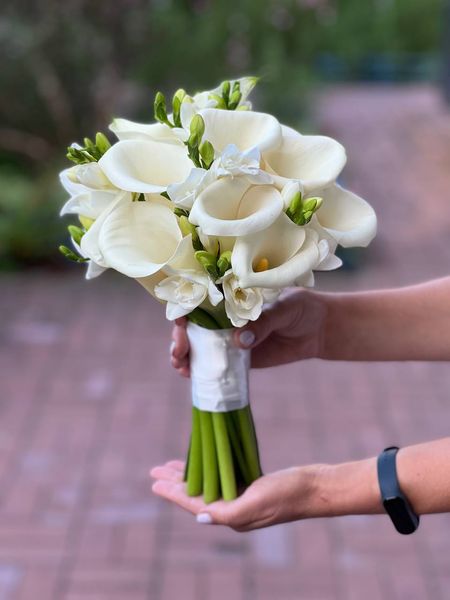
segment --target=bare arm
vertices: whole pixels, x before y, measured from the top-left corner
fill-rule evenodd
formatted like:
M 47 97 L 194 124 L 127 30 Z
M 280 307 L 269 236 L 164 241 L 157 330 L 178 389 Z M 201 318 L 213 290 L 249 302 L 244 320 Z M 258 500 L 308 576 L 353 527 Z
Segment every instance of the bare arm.
M 450 277 L 400 289 L 348 293 L 322 293 L 306 290 L 296 290 L 263 311 L 258 320 L 235 331 L 235 342 L 239 347 L 252 347 L 252 368 L 268 367 L 309 358 L 320 358 L 330 360 L 370 361 L 413 360 L 450 360 Z M 173 331 L 172 364 L 184 377 L 189 375 L 189 347 L 185 331 L 186 319 L 179 319 Z
M 326 306 L 326 317 L 323 324 L 321 348 L 319 354 L 321 358 L 336 360 L 388 361 L 393 360 L 450 360 L 450 277 L 404 288 L 345 294 L 318 294 L 316 298 Z
M 213 523 L 226 525 L 240 531 L 244 531 L 299 519 L 358 514 L 383 513 L 378 485 L 376 467 L 376 457 L 364 460 L 336 465 L 317 465 L 290 468 L 267 475 L 254 482 L 237 500 L 230 502 L 219 501 L 206 506 L 200 497 L 194 498 L 188 497 L 185 492 L 185 485 L 182 481 L 183 464 L 177 461 L 152 469 L 152 476 L 157 480 L 152 487 L 154 492 L 196 515 L 202 515 L 198 520 L 203 523 Z M 444 512 L 450 512 L 450 438 L 408 447 L 400 450 L 397 456 L 397 468 L 400 485 L 416 513 L 420 514 Z

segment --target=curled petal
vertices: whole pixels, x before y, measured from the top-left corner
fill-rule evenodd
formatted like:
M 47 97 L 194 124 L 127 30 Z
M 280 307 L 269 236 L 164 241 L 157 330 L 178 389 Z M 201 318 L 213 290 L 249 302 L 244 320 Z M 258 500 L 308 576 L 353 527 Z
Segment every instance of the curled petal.
M 108 215 L 104 221 L 99 232 L 98 241 L 99 248 L 107 265 L 128 276 L 136 278 L 142 278 L 154 274 L 167 264 L 176 255 L 182 236 L 178 226 L 176 217 L 170 209 L 162 204 L 151 202 L 135 202 L 130 201 L 120 203 Z
M 297 280 L 313 269 L 320 262 L 320 254 L 318 246 L 318 236 L 315 231 L 295 225 L 283 212 L 277 220 L 266 230 L 237 239 L 232 254 L 232 266 L 242 288 L 255 287 L 278 289 L 295 284 Z M 254 269 L 262 259 L 266 259 L 269 269 L 259 272 Z
M 104 154 L 99 163 L 104 172 L 111 182 L 120 189 L 133 192 L 144 193 L 158 193 L 166 190 L 168 185 L 184 181 L 188 176 L 192 167 L 192 163 L 188 157 L 184 147 L 173 144 L 168 144 L 147 140 L 124 140 L 115 144 Z
M 117 190 L 113 191 L 103 190 L 92 190 L 74 196 L 67 201 L 61 209 L 60 214 L 62 216 L 66 214 L 78 214 L 93 219 L 97 219 L 103 211 L 107 209 L 118 196 Z
M 268 185 L 252 185 L 244 178 L 226 178 L 214 182 L 201 193 L 195 202 L 190 215 L 190 221 L 194 224 L 199 226 L 204 234 L 215 236 L 237 236 L 246 235 L 267 228 L 280 214 L 283 209 L 283 201 L 280 193 L 275 187 Z
M 116 135 L 119 140 L 134 140 L 138 139 L 145 140 L 151 140 L 159 142 L 182 145 L 181 140 L 174 134 L 172 129 L 167 125 L 159 123 L 145 124 L 135 122 L 120 118 L 117 118 L 110 124 L 109 129 Z
M 217 152 L 222 152 L 228 144 L 235 144 L 242 152 L 255 146 L 262 152 L 275 148 L 281 143 L 281 127 L 279 123 L 273 116 L 263 113 L 248 111 L 231 111 L 212 109 L 206 109 L 199 111 L 205 122 L 204 139 L 210 141 Z
M 323 203 L 316 215 L 317 221 L 335 241 L 344 247 L 362 246 L 366 247 L 375 236 L 377 227 L 377 220 L 373 208 L 362 198 L 338 185 L 334 185 L 317 193 L 323 197 Z
M 280 186 L 288 180 L 297 180 L 302 183 L 307 193 L 316 188 L 324 187 L 335 181 L 346 163 L 346 155 L 344 147 L 334 139 L 323 136 L 312 136 L 302 135 L 290 129 L 283 128 L 283 136 L 281 145 L 277 148 L 265 153 L 263 157 L 266 168 L 269 172 L 278 175 Z

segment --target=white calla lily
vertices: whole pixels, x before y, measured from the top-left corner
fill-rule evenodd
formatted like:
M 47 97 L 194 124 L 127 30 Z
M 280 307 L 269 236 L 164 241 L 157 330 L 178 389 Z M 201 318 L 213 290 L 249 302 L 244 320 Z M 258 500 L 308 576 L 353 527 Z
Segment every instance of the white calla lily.
M 282 125 L 282 140 L 280 146 L 262 153 L 266 170 L 273 175 L 280 185 L 286 184 L 288 179 L 301 182 L 307 194 L 316 188 L 325 187 L 334 182 L 342 170 L 346 162 L 346 155 L 345 148 L 338 142 L 330 137 L 303 135 Z
M 192 163 L 188 156 L 185 148 L 174 144 L 169 144 L 148 140 L 124 140 L 113 145 L 100 159 L 99 164 L 106 175 L 117 188 L 131 192 L 146 193 L 158 193 L 166 190 L 167 186 L 174 183 L 183 182 L 188 176 L 192 167 Z
M 165 124 L 159 123 L 144 124 L 120 118 L 116 118 L 108 127 L 116 136 L 120 140 L 134 140 L 138 139 L 145 140 L 150 140 L 165 143 L 183 145 L 181 140 L 174 133 L 172 128 Z
M 237 275 L 241 288 L 256 287 L 279 289 L 292 285 L 316 267 L 320 260 L 320 254 L 318 246 L 319 238 L 316 232 L 311 229 L 297 226 L 289 219 L 285 213 L 281 213 L 277 220 L 268 228 L 257 233 L 238 238 L 235 243 L 232 255 L 233 272 Z M 264 270 L 257 270 L 261 260 L 265 262 L 268 268 Z
M 281 126 L 275 117 L 268 114 L 249 111 L 232 111 L 212 109 L 204 109 L 199 112 L 205 122 L 205 131 L 203 139 L 210 141 L 216 151 L 221 153 L 230 144 L 235 144 L 240 151 L 246 151 L 253 147 L 257 147 L 263 153 L 278 147 L 282 139 Z
M 267 185 L 251 185 L 247 179 L 241 177 L 219 179 L 207 187 L 198 197 L 193 206 L 189 219 L 194 224 L 200 226 L 202 232 L 207 235 L 218 236 L 240 236 L 249 234 L 266 228 L 277 219 L 283 209 L 283 200 L 280 193 L 275 187 Z
M 97 218 L 92 224 L 88 230 L 83 236 L 80 243 L 80 247 L 82 256 L 87 257 L 102 267 L 107 268 L 110 267 L 106 262 L 99 244 L 99 238 L 101 230 L 106 219 L 113 210 L 122 203 L 132 202 L 132 197 L 130 193 L 125 192 L 121 192 Z
M 64 205 L 60 212 L 61 217 L 66 214 L 75 214 L 90 218 L 91 219 L 97 219 L 103 211 L 107 209 L 118 196 L 118 190 L 91 190 L 71 197 Z
M 141 278 L 154 274 L 163 268 L 180 250 L 180 244 L 183 240 L 181 232 L 178 226 L 177 219 L 169 207 L 161 203 L 148 201 L 140 202 L 130 200 L 132 195 L 128 194 L 114 204 L 113 208 L 102 214 L 83 237 L 81 242 L 86 254 L 102 266 L 108 266 L 130 277 Z
M 336 184 L 322 190 L 317 191 L 317 195 L 323 198 L 323 203 L 315 214 L 317 222 L 337 243 L 344 247 L 367 246 L 375 236 L 377 228 L 377 220 L 374 210 L 365 200 L 353 193 Z

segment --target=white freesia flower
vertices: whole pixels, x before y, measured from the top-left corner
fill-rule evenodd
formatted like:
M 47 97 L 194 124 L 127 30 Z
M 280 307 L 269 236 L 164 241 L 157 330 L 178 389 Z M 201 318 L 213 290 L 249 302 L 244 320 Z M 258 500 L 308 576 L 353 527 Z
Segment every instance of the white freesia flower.
M 193 206 L 189 219 L 194 224 L 199 226 L 204 234 L 215 236 L 241 236 L 265 229 L 278 218 L 283 209 L 283 201 L 280 193 L 275 187 L 267 185 L 252 185 L 244 177 L 219 179 L 207 187 L 198 197 Z
M 230 268 L 219 281 L 223 287 L 226 314 L 235 327 L 243 327 L 249 320 L 254 321 L 260 316 L 264 301 L 263 291 L 259 288 L 255 288 L 249 287 L 244 289 L 240 287 L 239 281 Z
M 211 109 L 204 109 L 199 112 L 205 122 L 205 131 L 203 139 L 210 141 L 216 152 L 222 153 L 229 144 L 235 144 L 241 152 L 256 147 L 262 152 L 266 152 L 276 149 L 282 141 L 282 133 L 281 126 L 276 118 L 268 114 L 250 111 L 234 111 Z
M 186 272 L 179 275 L 172 275 L 166 278 L 155 287 L 155 296 L 159 299 L 167 302 L 166 311 L 166 316 L 169 321 L 186 315 L 199 306 L 207 299 L 215 306 L 224 298 L 206 273 L 194 272 Z
M 237 238 L 232 255 L 232 261 L 233 269 L 242 288 L 253 287 L 261 287 L 275 289 L 279 289 L 293 285 L 317 266 L 320 260 L 320 254 L 318 246 L 319 236 L 313 229 L 296 226 L 285 213 L 281 213 L 276 221 L 268 228 L 259 232 Z M 266 264 L 267 270 L 258 270 L 258 266 L 263 260 Z
M 318 190 L 314 193 L 323 198 L 323 203 L 314 216 L 320 226 L 339 244 L 344 247 L 350 247 L 359 246 L 366 247 L 375 236 L 377 227 L 377 220 L 374 210 L 365 200 L 353 193 L 336 184 L 322 190 Z
M 303 184 L 305 192 L 309 193 L 316 188 L 323 188 L 334 182 L 342 170 L 346 162 L 346 155 L 345 148 L 335 140 L 330 137 L 302 135 L 290 128 L 282 126 L 282 140 L 278 147 L 266 150 L 263 154 L 263 158 L 266 170 L 273 175 L 275 180 L 281 185 L 285 184 L 289 180 L 298 180 Z
M 178 136 L 174 133 L 174 129 L 165 124 L 159 122 L 148 124 L 139 123 L 120 118 L 116 118 L 108 127 L 116 136 L 120 140 L 134 140 L 139 139 L 179 145 L 183 145 Z
M 120 141 L 111 147 L 100 159 L 99 164 L 110 181 L 119 189 L 139 193 L 159 193 L 166 190 L 167 186 L 174 183 L 183 182 L 188 176 L 192 167 L 192 163 L 187 154 L 186 149 L 182 146 L 141 139 Z
M 131 194 L 127 193 L 116 200 L 111 208 L 103 212 L 81 240 L 81 248 L 89 257 L 102 266 L 110 267 L 130 277 L 141 278 L 151 275 L 159 271 L 182 250 L 184 244 L 191 243 L 188 238 L 183 238 L 176 218 L 171 209 L 163 202 L 148 201 L 140 202 L 131 200 Z
M 186 180 L 180 183 L 173 184 L 168 186 L 167 191 L 170 198 L 177 206 L 190 210 L 192 207 L 196 198 L 202 190 L 206 188 L 209 182 L 212 181 L 214 176 L 212 172 L 201 168 L 192 168 Z
M 272 183 L 272 177 L 260 168 L 261 154 L 259 150 L 256 146 L 242 152 L 239 149 L 235 144 L 229 144 L 224 149 L 220 156 L 212 163 L 211 170 L 217 178 L 228 176 L 245 176 L 250 182 L 263 184 Z
M 71 195 L 75 195 L 92 189 L 96 190 L 115 189 L 115 187 L 106 176 L 97 162 L 90 162 L 90 163 L 73 166 L 62 171 L 59 175 L 60 181 L 65 190 Z

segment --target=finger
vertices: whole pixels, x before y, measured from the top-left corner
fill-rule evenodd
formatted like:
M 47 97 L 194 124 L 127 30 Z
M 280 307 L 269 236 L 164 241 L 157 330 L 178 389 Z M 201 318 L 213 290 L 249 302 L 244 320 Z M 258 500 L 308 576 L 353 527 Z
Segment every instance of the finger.
M 167 462 L 165 466 L 172 468 L 181 472 L 184 474 L 185 466 L 185 462 L 181 460 L 171 460 Z
M 160 480 L 164 480 L 174 482 L 178 482 L 176 483 L 182 482 L 183 478 L 183 473 L 179 470 L 177 470 L 167 465 L 162 465 L 164 466 L 159 466 L 155 467 L 151 470 L 150 475 L 154 478 Z
M 283 302 L 279 301 L 264 309 L 259 318 L 255 321 L 250 323 L 244 327 L 236 330 L 233 335 L 234 344 L 242 348 L 253 348 L 265 340 L 272 332 L 289 326 L 292 317 L 290 312 Z
M 171 355 L 174 357 L 179 359 L 187 356 L 189 351 L 189 343 L 185 327 L 180 326 L 176 325 L 173 329 L 172 334 L 173 344 L 171 347 Z
M 186 495 L 184 483 L 170 481 L 168 480 L 159 479 L 153 484 L 152 489 L 153 493 L 174 503 L 189 512 L 195 515 L 203 511 L 207 512 L 207 506 L 201 497 L 190 497 Z
M 171 364 L 174 368 L 178 369 L 189 366 L 189 362 L 188 357 L 178 358 L 172 356 L 170 360 Z
M 190 377 L 190 368 L 187 366 L 186 366 L 178 369 L 178 373 L 182 376 L 188 378 Z

